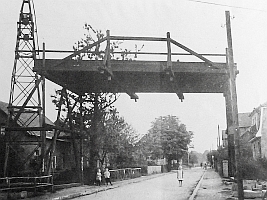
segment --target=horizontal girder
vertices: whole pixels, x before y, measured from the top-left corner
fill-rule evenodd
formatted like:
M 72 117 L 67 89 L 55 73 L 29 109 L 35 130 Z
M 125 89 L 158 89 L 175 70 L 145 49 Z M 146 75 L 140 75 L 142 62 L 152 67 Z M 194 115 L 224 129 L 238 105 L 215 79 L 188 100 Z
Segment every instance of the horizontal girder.
M 129 91 L 136 93 L 175 93 L 179 92 L 186 93 L 223 93 L 225 88 L 224 86 L 229 77 L 229 72 L 226 63 L 214 63 L 215 67 L 210 67 L 208 63 L 202 62 L 172 62 L 172 70 L 174 74 L 175 82 L 180 91 L 174 91 L 172 87 L 170 87 L 170 79 L 166 72 L 167 66 L 166 61 L 128 61 L 112 60 L 110 61 L 111 69 L 116 81 L 113 80 L 102 74 L 100 69 L 103 67 L 103 62 L 88 60 L 79 62 L 72 60 L 67 60 L 63 62 L 61 59 L 45 59 L 45 67 L 42 66 L 43 60 L 40 59 L 35 61 L 34 71 L 40 74 L 44 72 L 47 79 L 68 89 L 77 94 L 82 94 L 92 92 L 114 92 L 123 93 Z

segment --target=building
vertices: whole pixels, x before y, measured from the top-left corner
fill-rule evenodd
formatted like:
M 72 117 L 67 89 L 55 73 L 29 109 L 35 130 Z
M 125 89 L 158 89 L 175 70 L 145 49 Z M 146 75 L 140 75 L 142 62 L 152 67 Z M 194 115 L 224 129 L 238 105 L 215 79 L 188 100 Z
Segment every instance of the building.
M 253 156 L 255 159 L 260 158 L 267 158 L 267 102 L 266 102 L 253 110 L 250 115 L 251 119 L 252 119 L 251 132 L 254 133 L 254 137 L 248 142 L 250 142 L 252 146 Z
M 41 148 L 39 144 L 41 139 L 39 131 L 19 131 L 13 133 L 10 139 L 12 145 L 9 152 L 9 165 L 8 174 L 16 175 L 35 174 L 39 163 L 40 165 L 40 156 Z M 72 147 L 71 142 L 66 139 L 58 139 L 53 159 L 53 170 L 58 171 L 67 170 L 73 168 L 75 164 L 73 156 L 73 151 Z M 8 104 L 0 101 L 0 126 L 1 130 L 0 139 L 0 177 L 3 177 L 3 172 L 5 156 L 6 147 L 5 136 L 5 128 L 7 124 L 8 112 Z M 33 117 L 31 121 L 27 120 L 29 119 L 28 114 L 33 115 L 30 113 L 22 113 L 19 119 L 17 124 L 11 124 L 17 126 L 22 126 L 24 127 L 28 125 L 32 127 L 39 127 L 39 119 Z M 53 131 L 46 131 L 46 149 L 48 149 L 52 143 Z M 54 125 L 52 121 L 47 118 L 45 120 L 46 124 Z
M 250 113 L 249 112 L 247 113 L 238 113 L 239 128 L 240 132 L 240 136 L 242 137 L 245 133 L 250 131 L 251 123 Z

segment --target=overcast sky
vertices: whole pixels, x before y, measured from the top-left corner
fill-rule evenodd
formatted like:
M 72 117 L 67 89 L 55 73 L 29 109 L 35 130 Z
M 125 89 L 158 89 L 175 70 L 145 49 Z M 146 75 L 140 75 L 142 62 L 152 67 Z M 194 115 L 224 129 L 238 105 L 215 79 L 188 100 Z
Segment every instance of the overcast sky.
M 84 33 L 83 26 L 85 22 L 92 25 L 95 29 L 110 30 L 112 35 L 131 36 L 143 36 L 166 37 L 166 33 L 170 32 L 173 39 L 199 53 L 225 53 L 227 42 L 225 22 L 225 10 L 231 11 L 234 58 L 240 72 L 237 78 L 238 106 L 239 112 L 251 112 L 254 108 L 267 101 L 267 72 L 266 68 L 267 54 L 267 0 L 252 1 L 248 0 L 225 1 L 215 0 L 198 1 L 188 0 L 138 0 L 132 1 L 116 0 L 112 1 L 106 0 L 48 0 L 44 1 L 34 0 L 39 40 L 39 46 L 45 41 L 47 49 L 62 50 L 72 50 L 73 44 L 82 38 Z M 216 148 L 217 128 L 219 124 L 221 130 L 226 128 L 225 109 L 225 102 L 222 94 L 185 94 L 185 101 L 181 103 L 175 94 L 138 94 L 139 99 L 136 103 L 123 93 L 120 98 L 115 104 L 122 116 L 141 134 L 145 134 L 150 127 L 153 120 L 161 115 L 175 115 L 186 125 L 187 129 L 194 132 L 194 145 L 196 151 L 203 152 L 212 148 Z M 1 1 L 0 14 L 0 40 L 0 65 L 1 69 L 0 78 L 1 95 L 0 100 L 8 103 L 9 97 L 10 83 L 13 66 L 16 37 L 16 23 L 18 19 L 22 0 Z M 51 120 L 55 120 L 56 114 L 52 105 L 50 96 L 56 87 L 52 84 L 47 85 L 47 115 Z M 166 51 L 166 46 L 153 49 L 145 44 L 143 51 Z M 61 59 L 65 55 L 55 55 Z M 56 57 L 53 54 L 47 57 Z M 134 48 L 130 44 L 129 49 Z M 161 60 L 167 59 L 161 56 Z

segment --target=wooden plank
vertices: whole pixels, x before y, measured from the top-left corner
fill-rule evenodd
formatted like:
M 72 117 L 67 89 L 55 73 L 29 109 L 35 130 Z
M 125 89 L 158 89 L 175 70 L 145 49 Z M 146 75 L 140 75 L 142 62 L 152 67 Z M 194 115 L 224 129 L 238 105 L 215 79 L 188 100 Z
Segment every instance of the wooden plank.
M 217 68 L 217 66 L 211 61 L 207 59 L 201 55 L 192 50 L 176 41 L 172 39 L 171 38 L 171 42 L 177 46 L 188 52 L 202 60 L 212 66 Z
M 121 71 L 126 72 L 150 72 L 159 73 L 164 72 L 164 70 L 167 65 L 165 61 L 119 61 L 111 60 L 112 71 L 115 72 Z M 57 67 L 53 67 L 61 60 L 59 59 L 46 59 L 46 71 L 65 71 L 82 72 L 80 71 L 89 72 L 98 72 L 98 67 L 102 67 L 103 65 L 102 61 L 81 61 L 77 66 L 77 62 L 71 61 L 66 62 L 64 65 L 58 65 Z M 227 67 L 225 63 L 215 63 L 218 69 L 210 68 L 208 64 L 204 62 L 172 62 L 172 67 L 174 72 L 200 73 L 220 73 L 224 74 L 229 73 Z M 34 71 L 40 74 L 41 70 L 41 60 L 36 59 L 35 64 Z
M 152 37 L 138 37 L 122 36 L 110 36 L 110 39 L 113 40 L 131 40 L 146 41 L 164 41 L 168 40 L 166 38 Z

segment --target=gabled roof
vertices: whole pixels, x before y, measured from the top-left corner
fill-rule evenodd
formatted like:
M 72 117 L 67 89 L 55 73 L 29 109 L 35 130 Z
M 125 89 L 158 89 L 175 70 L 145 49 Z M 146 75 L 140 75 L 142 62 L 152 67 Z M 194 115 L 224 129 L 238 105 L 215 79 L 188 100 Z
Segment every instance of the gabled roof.
M 250 127 L 251 126 L 251 122 L 250 113 L 238 113 L 239 128 L 240 127 L 244 127 L 242 128 L 246 127 Z
M 33 115 L 32 113 L 22 113 L 19 118 L 18 121 L 18 125 L 20 125 L 22 127 L 40 127 L 39 117 L 38 119 L 37 114 L 37 113 Z M 7 103 L 0 101 L 0 110 L 2 110 L 7 116 L 8 114 L 8 103 Z M 40 136 L 40 131 L 29 131 L 27 132 L 31 135 Z M 52 138 L 54 134 L 53 135 L 53 131 L 46 131 L 46 137 L 48 138 Z M 45 123 L 53 126 L 54 124 L 51 120 L 46 117 L 45 118 Z
M 267 107 L 267 102 L 266 102 L 262 104 L 261 104 L 257 107 L 253 109 L 253 110 L 250 114 L 251 117 L 254 113 L 259 113 L 262 106 L 263 107 Z

